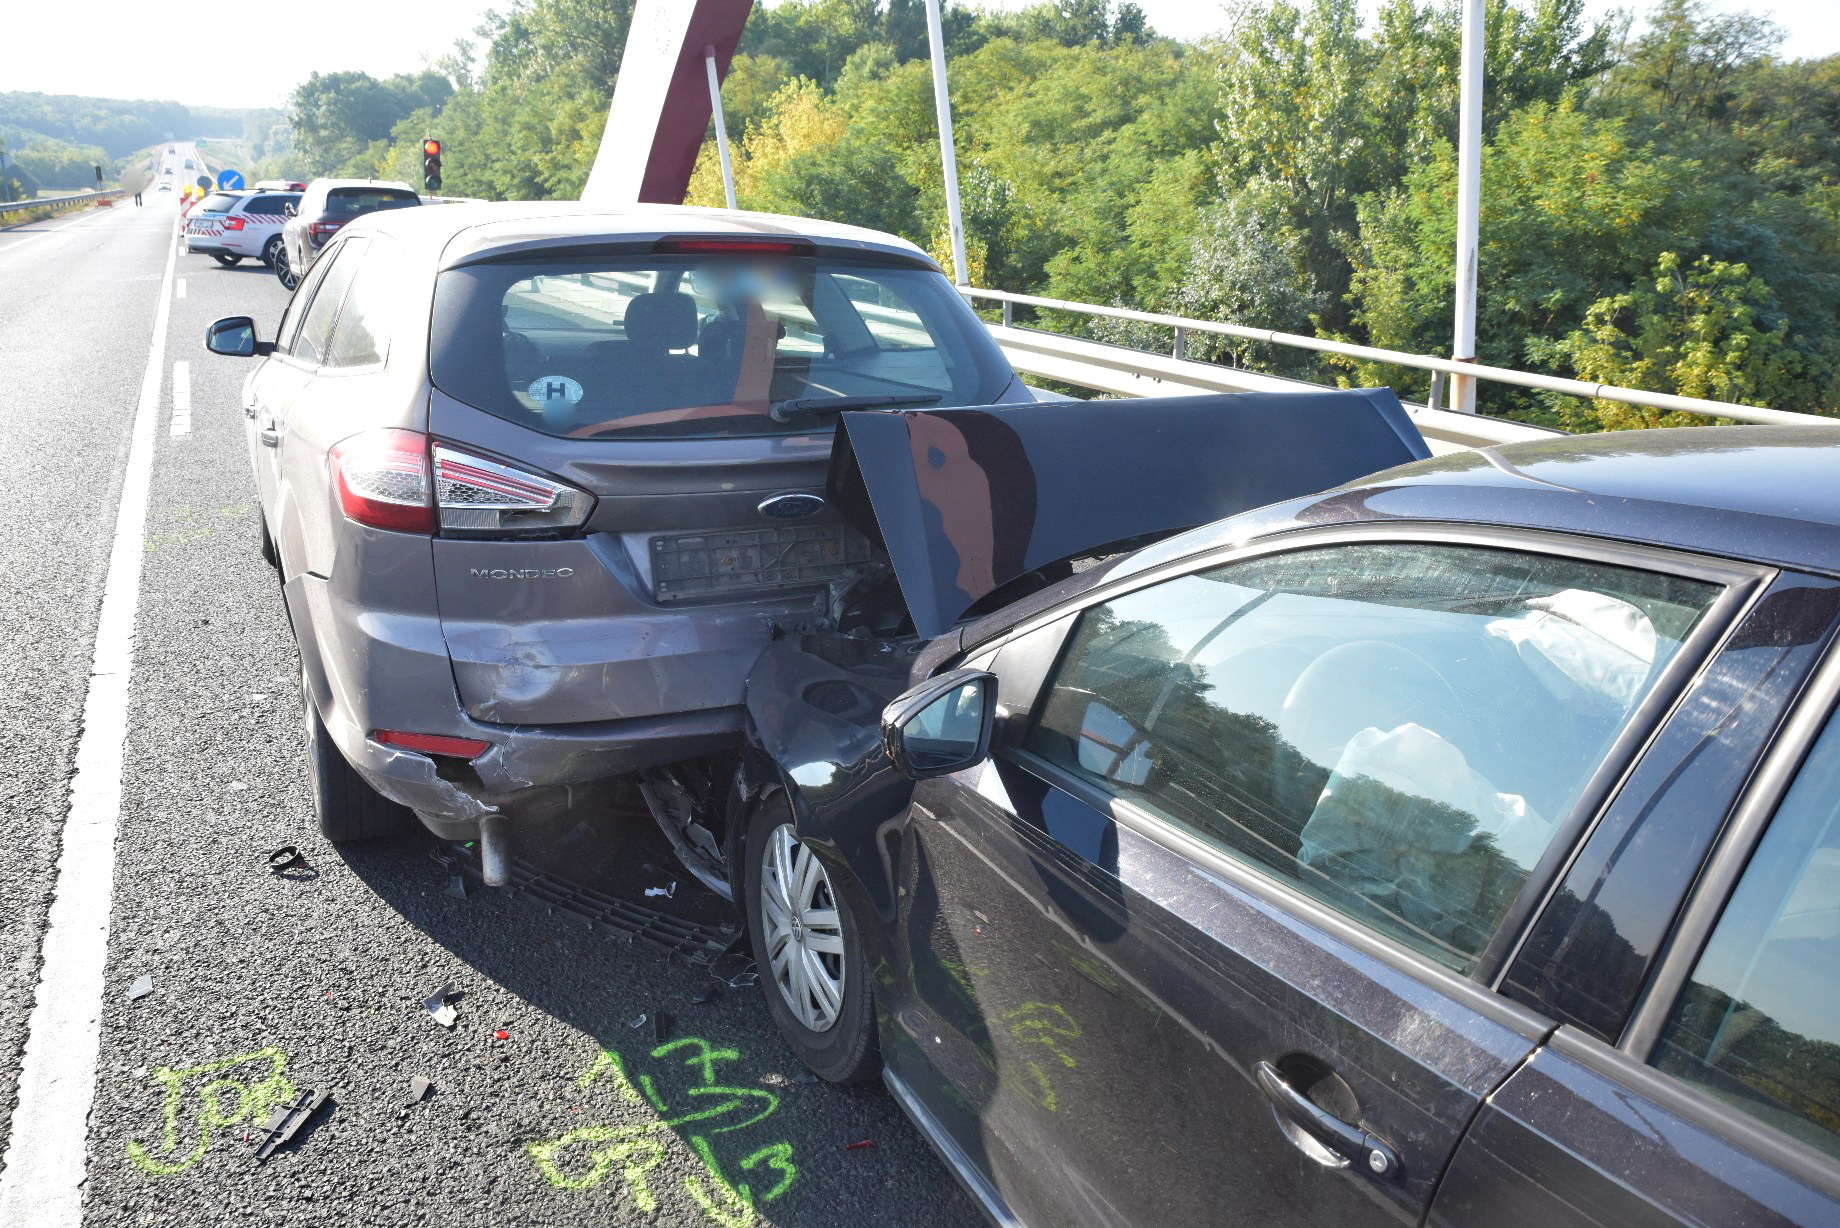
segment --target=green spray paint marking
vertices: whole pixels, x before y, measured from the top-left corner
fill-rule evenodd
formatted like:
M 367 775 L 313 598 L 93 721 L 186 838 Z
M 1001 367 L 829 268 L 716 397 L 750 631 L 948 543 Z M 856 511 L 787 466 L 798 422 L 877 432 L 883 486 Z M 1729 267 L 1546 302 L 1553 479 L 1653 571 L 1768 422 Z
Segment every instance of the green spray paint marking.
M 640 1098 L 626 1074 L 622 1060 L 616 1052 L 603 1049 L 594 1063 L 577 1079 L 577 1087 L 585 1089 L 604 1073 L 611 1073 L 617 1090 L 622 1099 L 630 1103 L 638 1103 Z
M 146 1174 L 161 1176 L 182 1172 L 200 1160 L 218 1129 L 262 1119 L 275 1105 L 292 1100 L 297 1092 L 285 1072 L 287 1057 L 279 1048 L 269 1047 L 231 1058 L 186 1069 L 157 1068 L 152 1076 L 166 1087 L 160 1155 L 169 1158 L 181 1148 L 179 1120 L 184 1100 L 183 1084 L 189 1079 L 214 1074 L 245 1063 L 267 1060 L 269 1068 L 258 1078 L 247 1082 L 225 1077 L 210 1080 L 197 1089 L 197 1144 L 190 1153 L 177 1160 L 156 1158 L 138 1141 L 130 1141 L 127 1147 L 130 1160 Z
M 628 1104 L 648 1103 L 659 1115 L 657 1120 L 631 1125 L 597 1125 L 578 1128 L 553 1141 L 529 1144 L 524 1148 L 545 1180 L 558 1189 L 593 1189 L 618 1173 L 638 1210 L 651 1214 L 659 1202 L 648 1176 L 664 1157 L 668 1143 L 680 1137 L 700 1163 L 701 1171 L 681 1177 L 682 1189 L 710 1222 L 721 1228 L 751 1228 L 758 1222 L 757 1204 L 778 1199 L 799 1176 L 790 1142 L 778 1141 L 759 1146 L 737 1163 L 742 1172 L 773 1183 L 757 1196 L 750 1182 L 727 1177 L 712 1138 L 757 1126 L 779 1110 L 779 1096 L 760 1088 L 731 1086 L 719 1082 L 719 1066 L 741 1060 L 737 1049 L 716 1047 L 702 1038 L 683 1037 L 660 1044 L 647 1055 L 660 1068 L 630 1075 L 627 1061 L 614 1050 L 603 1050 L 576 1082 L 584 1089 L 605 1078 L 612 1082 L 619 1097 Z M 682 1109 L 673 1111 L 658 1083 L 678 1067 L 690 1072 L 694 1084 L 683 1089 Z M 576 1160 L 565 1165 L 561 1153 L 573 1150 Z M 585 1168 L 580 1167 L 582 1147 L 588 1148 Z M 679 1133 L 685 1127 L 695 1127 L 695 1133 Z

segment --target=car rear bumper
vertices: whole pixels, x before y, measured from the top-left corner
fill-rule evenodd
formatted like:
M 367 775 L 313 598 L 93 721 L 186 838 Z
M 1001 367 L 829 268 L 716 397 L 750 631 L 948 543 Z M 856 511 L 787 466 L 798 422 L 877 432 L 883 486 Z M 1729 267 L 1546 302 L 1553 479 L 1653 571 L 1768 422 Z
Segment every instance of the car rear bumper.
M 187 233 L 184 240 L 185 251 L 189 254 L 217 254 L 228 250 L 220 236 L 195 236 Z
M 417 812 L 427 827 L 446 838 L 473 838 L 482 819 L 494 814 L 533 818 L 574 808 L 591 797 L 593 785 L 627 773 L 740 745 L 745 717 L 739 702 L 691 711 L 559 724 L 497 723 L 473 718 L 461 705 L 443 628 L 437 615 L 385 609 L 360 577 L 355 591 L 345 591 L 345 582 L 301 573 L 284 586 L 307 677 L 328 732 L 353 767 L 379 792 Z M 472 761 L 416 753 L 381 743 L 374 735 L 382 729 L 478 740 L 491 747 Z

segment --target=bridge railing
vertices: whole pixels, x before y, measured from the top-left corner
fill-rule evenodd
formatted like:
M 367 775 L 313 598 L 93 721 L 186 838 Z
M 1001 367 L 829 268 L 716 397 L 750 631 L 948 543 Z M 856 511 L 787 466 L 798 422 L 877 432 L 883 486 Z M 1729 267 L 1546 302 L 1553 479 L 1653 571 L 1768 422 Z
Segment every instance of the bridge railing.
M 40 208 L 61 209 L 123 195 L 121 189 L 101 192 L 82 193 L 66 196 L 34 199 L 14 202 L 0 203 L 0 218 L 10 213 Z
M 1078 353 L 1060 356 L 1074 363 L 1092 359 L 1115 368 L 1138 367 L 1143 378 L 1187 384 L 1200 377 L 1195 368 L 1213 367 L 1248 387 L 1297 383 L 1186 359 L 1186 339 L 1189 333 L 1213 334 L 1452 375 L 1581 397 L 1758 424 L 1840 425 L 1840 419 L 1622 387 L 1379 348 L 1240 325 L 960 285 L 959 292 L 968 298 L 1001 304 L 1003 327 L 998 340 L 1013 332 L 1019 348 L 1030 349 L 1029 338 L 1060 336 L 1015 328 L 1013 310 L 1017 305 L 1172 328 L 1176 339 L 1171 357 L 1112 346 L 1083 340 Z M 1125 391 L 1107 384 L 1091 384 L 1069 376 L 1068 362 L 1055 363 L 1051 351 L 1041 369 L 1030 373 L 1104 391 Z M 1477 415 L 1453 415 L 1439 408 L 1439 380 L 1434 380 L 1430 410 L 1463 420 Z M 1143 355 L 1143 363 L 1108 359 L 1104 350 Z

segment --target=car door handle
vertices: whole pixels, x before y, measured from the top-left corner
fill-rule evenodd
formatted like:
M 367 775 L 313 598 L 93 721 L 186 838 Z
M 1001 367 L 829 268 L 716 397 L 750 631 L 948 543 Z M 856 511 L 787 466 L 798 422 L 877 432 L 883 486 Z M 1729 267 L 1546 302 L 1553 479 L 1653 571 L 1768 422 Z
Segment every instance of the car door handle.
M 279 446 L 279 432 L 272 423 L 259 426 L 258 433 L 259 442 L 264 446 L 272 448 Z
M 1260 1061 L 1254 1069 L 1259 1088 L 1281 1115 L 1351 1165 L 1374 1176 L 1392 1180 L 1399 1179 L 1402 1167 L 1398 1154 L 1389 1144 L 1371 1133 L 1345 1121 L 1314 1103 L 1288 1081 L 1271 1063 Z

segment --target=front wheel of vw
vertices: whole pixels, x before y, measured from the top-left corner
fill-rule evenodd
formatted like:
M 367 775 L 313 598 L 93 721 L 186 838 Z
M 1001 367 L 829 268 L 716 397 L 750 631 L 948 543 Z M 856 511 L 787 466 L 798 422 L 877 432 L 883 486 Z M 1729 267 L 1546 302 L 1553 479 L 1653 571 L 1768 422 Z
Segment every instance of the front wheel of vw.
M 846 898 L 834 890 L 831 875 L 813 849 L 799 840 L 783 793 L 758 808 L 749 826 L 746 848 L 746 908 L 759 980 L 778 1031 L 812 1072 L 833 1083 L 866 1082 L 879 1074 L 881 1066 L 872 993 L 860 932 Z

